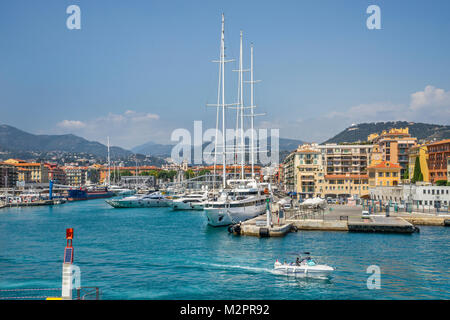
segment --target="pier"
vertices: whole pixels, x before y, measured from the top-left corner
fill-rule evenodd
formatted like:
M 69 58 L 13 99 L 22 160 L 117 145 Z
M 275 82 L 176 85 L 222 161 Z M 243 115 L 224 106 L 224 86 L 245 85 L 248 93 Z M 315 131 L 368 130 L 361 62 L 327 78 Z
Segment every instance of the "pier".
M 395 233 L 412 233 L 417 232 L 420 230 L 412 224 L 406 221 L 405 219 L 398 217 L 373 216 L 368 219 L 365 219 L 360 222 L 348 222 L 348 232 L 362 232 Z
M 396 213 L 388 216 L 381 214 L 363 216 L 361 207 L 341 206 L 333 206 L 323 210 L 301 210 L 297 208 L 284 210 L 281 216 L 278 211 L 279 207 L 273 206 L 270 219 L 270 225 L 267 221 L 267 214 L 262 215 L 244 222 L 229 227 L 229 232 L 239 235 L 262 237 L 281 237 L 286 235 L 291 232 L 302 231 L 337 231 L 354 232 L 377 233 L 389 233 L 410 234 L 421 231 L 417 226 L 450 226 L 450 216 L 446 215 L 438 216 L 438 215 L 418 213 Z
M 280 237 L 284 236 L 291 231 L 292 227 L 292 223 L 274 224 L 267 225 L 267 213 L 257 217 L 246 221 L 240 224 L 230 226 L 229 231 L 234 234 L 261 237 Z
M 66 202 L 65 200 L 59 199 L 55 199 L 51 200 L 40 200 L 32 202 L 24 202 L 6 203 L 0 204 L 0 208 L 22 207 L 37 206 L 56 205 L 58 205 Z

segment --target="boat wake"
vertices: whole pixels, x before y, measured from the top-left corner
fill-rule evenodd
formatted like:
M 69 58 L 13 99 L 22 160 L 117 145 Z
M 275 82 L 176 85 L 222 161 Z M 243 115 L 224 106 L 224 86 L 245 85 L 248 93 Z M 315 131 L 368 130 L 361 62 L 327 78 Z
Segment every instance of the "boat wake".
M 275 270 L 267 268 L 254 267 L 250 266 L 236 265 L 214 264 L 216 263 L 198 263 L 198 264 L 216 269 L 229 270 L 231 269 L 236 270 L 240 270 L 255 273 L 266 273 L 277 274 Z

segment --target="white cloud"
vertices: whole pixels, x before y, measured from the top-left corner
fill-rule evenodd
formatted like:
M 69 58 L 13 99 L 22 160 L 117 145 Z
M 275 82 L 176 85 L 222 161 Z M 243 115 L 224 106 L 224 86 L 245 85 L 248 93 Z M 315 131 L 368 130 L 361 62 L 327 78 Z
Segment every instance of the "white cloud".
M 86 127 L 86 125 L 84 122 L 76 120 L 63 120 L 57 124 L 58 127 L 68 129 L 77 129 Z
M 411 95 L 410 109 L 412 110 L 441 108 L 443 107 L 450 108 L 450 93 L 448 90 L 447 93 L 444 89 L 436 88 L 433 86 L 429 85 L 425 87 L 424 91 L 419 91 L 412 94 Z
M 344 109 L 343 111 L 335 111 L 320 116 L 302 120 L 278 119 L 278 121 L 272 120 L 270 124 L 281 126 L 281 137 L 287 137 L 298 138 L 303 140 L 321 142 L 333 136 L 347 127 L 355 123 L 397 121 L 404 121 L 419 122 L 448 125 L 450 122 L 450 92 L 430 85 L 427 85 L 423 91 L 419 91 L 411 94 L 409 102 L 403 103 L 382 102 L 364 103 Z
M 170 127 L 159 122 L 160 118 L 158 114 L 137 112 L 132 110 L 128 110 L 121 114 L 112 113 L 89 120 L 83 122 L 78 120 L 64 120 L 56 124 L 60 132 L 77 134 L 91 140 L 106 142 L 106 137 L 110 136 L 112 144 L 127 148 L 131 148 L 137 145 L 151 141 L 165 139 L 166 130 Z

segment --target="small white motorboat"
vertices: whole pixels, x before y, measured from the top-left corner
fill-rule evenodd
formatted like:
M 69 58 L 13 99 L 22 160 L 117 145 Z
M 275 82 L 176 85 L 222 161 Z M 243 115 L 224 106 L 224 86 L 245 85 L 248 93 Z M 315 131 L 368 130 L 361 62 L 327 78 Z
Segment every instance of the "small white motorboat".
M 315 260 L 308 255 L 303 258 L 299 256 L 295 262 L 291 263 L 282 263 L 276 260 L 274 267 L 275 272 L 281 274 L 289 276 L 300 277 L 317 277 L 321 278 L 326 277 L 330 277 L 335 269 L 327 265 L 323 265 L 317 264 Z

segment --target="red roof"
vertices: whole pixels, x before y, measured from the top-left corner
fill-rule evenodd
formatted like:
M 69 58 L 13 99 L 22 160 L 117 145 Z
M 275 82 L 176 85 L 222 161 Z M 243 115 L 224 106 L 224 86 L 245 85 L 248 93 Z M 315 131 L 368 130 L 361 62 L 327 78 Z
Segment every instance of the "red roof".
M 390 168 L 394 169 L 399 168 L 401 169 L 402 168 L 399 164 L 393 163 L 388 162 L 390 161 L 384 161 L 376 165 L 370 166 L 367 168 L 385 168 L 390 169 Z

